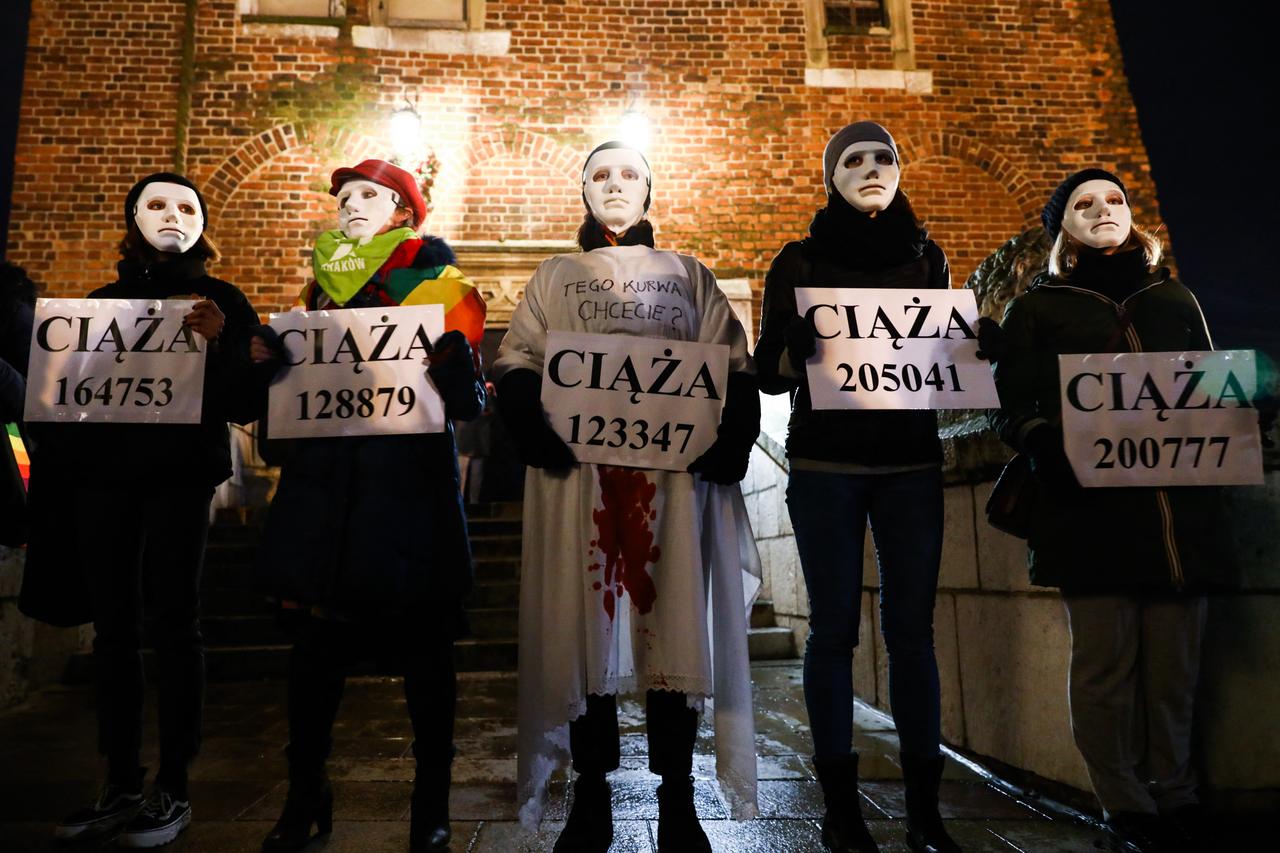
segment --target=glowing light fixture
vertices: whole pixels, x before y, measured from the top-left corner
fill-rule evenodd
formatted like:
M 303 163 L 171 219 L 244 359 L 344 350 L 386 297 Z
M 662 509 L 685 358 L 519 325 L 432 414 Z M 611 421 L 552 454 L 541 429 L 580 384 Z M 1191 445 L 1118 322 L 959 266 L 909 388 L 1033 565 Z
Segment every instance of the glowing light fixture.
M 651 122 L 643 112 L 632 107 L 627 109 L 622 115 L 618 127 L 618 136 L 619 140 L 642 152 L 647 152 L 650 143 L 651 129 Z
M 400 162 L 412 162 L 421 155 L 423 144 L 421 118 L 413 105 L 407 105 L 393 112 L 390 121 L 391 146 L 395 154 L 395 159 Z

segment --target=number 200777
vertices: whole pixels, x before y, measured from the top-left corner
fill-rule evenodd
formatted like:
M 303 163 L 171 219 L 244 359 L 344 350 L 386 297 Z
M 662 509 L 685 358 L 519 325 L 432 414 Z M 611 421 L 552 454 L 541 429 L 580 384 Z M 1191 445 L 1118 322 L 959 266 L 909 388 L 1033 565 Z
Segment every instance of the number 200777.
M 586 419 L 587 429 L 582 430 L 582 415 L 574 415 L 569 418 L 571 425 L 571 434 L 568 443 L 620 448 L 625 445 L 633 450 L 642 450 L 650 446 L 657 446 L 664 452 L 668 452 L 681 433 L 683 438 L 676 453 L 684 453 L 694 428 L 694 424 L 664 422 L 650 434 L 651 425 L 641 418 L 630 422 L 623 418 L 614 418 L 610 420 L 600 416 L 592 416 Z M 628 433 L 628 428 L 634 428 L 632 433 Z
M 1162 466 L 1162 459 L 1169 468 L 1178 468 L 1180 458 L 1194 468 L 1199 468 L 1203 457 L 1206 467 L 1212 462 L 1219 468 L 1223 466 L 1229 443 L 1230 436 L 1168 436 L 1159 441 L 1153 437 L 1145 437 L 1139 440 L 1127 437 L 1115 441 L 1104 437 L 1096 440 L 1093 445 L 1101 450 L 1101 455 L 1094 465 L 1095 469 L 1110 469 L 1119 466 L 1126 469 L 1137 467 L 1152 469 Z M 1216 461 L 1213 453 L 1217 448 Z

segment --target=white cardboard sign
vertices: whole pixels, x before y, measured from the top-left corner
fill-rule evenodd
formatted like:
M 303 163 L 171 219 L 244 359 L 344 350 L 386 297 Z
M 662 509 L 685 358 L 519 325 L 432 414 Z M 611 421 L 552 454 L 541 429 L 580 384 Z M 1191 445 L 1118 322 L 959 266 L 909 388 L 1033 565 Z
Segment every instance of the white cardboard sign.
M 726 345 L 648 338 L 619 334 L 606 335 L 553 331 L 548 334 L 541 399 L 552 428 L 564 439 L 580 462 L 685 471 L 716 439 L 727 384 L 729 349 Z
M 270 314 L 270 323 L 287 351 L 287 366 L 278 373 L 268 393 L 271 438 L 300 438 L 441 432 L 445 427 L 444 403 L 427 374 L 425 357 L 444 330 L 444 306 L 429 305 Z
M 1065 450 L 1078 480 L 1085 487 L 1191 486 L 1263 483 L 1263 472 L 1257 414 L 1251 403 L 1257 382 L 1253 351 L 1184 352 L 1059 355 L 1059 364 Z
M 976 328 L 978 313 L 973 291 L 953 289 L 835 288 L 796 288 L 798 312 L 816 330 L 817 350 L 807 362 L 808 384 L 814 409 L 925 409 L 992 408 L 1000 405 L 988 362 L 977 359 Z
M 181 322 L 195 304 L 194 300 L 63 299 L 40 298 L 36 305 L 28 371 L 24 418 L 28 421 L 151 423 L 189 424 L 200 422 L 207 346 L 205 338 Z

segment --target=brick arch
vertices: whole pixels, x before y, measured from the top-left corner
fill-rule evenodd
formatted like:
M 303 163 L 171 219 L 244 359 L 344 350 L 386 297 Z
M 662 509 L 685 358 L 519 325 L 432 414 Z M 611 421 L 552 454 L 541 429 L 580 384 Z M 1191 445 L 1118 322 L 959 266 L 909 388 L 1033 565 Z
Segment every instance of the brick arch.
M 244 180 L 275 158 L 298 147 L 308 145 L 347 152 L 354 162 L 371 157 L 387 157 L 386 145 L 369 137 L 347 129 L 286 123 L 266 130 L 247 140 L 221 162 L 204 182 L 203 191 L 211 216 L 222 209 Z
M 992 147 L 970 136 L 953 131 L 940 131 L 896 139 L 903 167 L 934 157 L 949 157 L 976 167 L 989 175 L 1006 190 L 1015 202 L 1027 225 L 1038 224 L 1043 201 L 1042 194 L 1011 160 Z
M 559 142 L 548 136 L 521 129 L 510 132 L 494 131 L 481 136 L 469 145 L 466 152 L 465 169 L 468 173 L 485 162 L 496 157 L 509 156 L 542 163 L 576 183 L 580 182 L 582 164 L 585 153 Z

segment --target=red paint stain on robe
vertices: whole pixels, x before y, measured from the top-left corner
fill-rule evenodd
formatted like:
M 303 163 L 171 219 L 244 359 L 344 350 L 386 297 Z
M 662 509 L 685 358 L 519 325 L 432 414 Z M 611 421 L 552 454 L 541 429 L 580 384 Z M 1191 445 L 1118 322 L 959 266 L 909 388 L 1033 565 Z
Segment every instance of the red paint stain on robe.
M 603 606 L 610 619 L 614 619 L 616 602 L 625 589 L 641 614 L 650 612 L 656 598 L 656 588 L 645 566 L 660 559 L 660 548 L 654 544 L 654 535 L 649 526 L 649 521 L 657 517 L 652 505 L 657 485 L 649 481 L 642 470 L 602 465 L 598 467 L 603 508 L 593 511 L 593 520 L 598 530 L 594 544 L 603 554 L 604 586 Z M 588 567 L 589 571 L 599 570 L 602 566 L 598 563 Z

